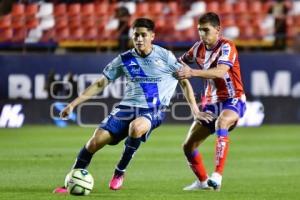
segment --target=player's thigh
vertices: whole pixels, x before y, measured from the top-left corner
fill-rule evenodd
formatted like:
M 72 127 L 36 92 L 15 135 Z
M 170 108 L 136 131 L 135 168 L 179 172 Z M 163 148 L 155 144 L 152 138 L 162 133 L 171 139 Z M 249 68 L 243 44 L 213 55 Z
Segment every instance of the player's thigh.
M 89 140 L 86 145 L 89 150 L 93 153 L 105 146 L 105 145 L 111 143 L 113 139 L 109 131 L 105 130 L 101 128 L 97 128 L 94 132 L 92 137 Z
M 133 120 L 129 125 L 129 135 L 132 137 L 136 137 L 134 138 L 140 137 L 148 132 L 151 128 L 151 122 L 148 118 L 141 116 Z
M 211 135 L 211 132 L 209 128 L 200 124 L 199 122 L 194 121 L 189 130 L 186 138 L 183 144 L 183 147 L 185 151 L 191 151 L 196 148 L 210 135 Z
M 216 128 L 219 129 L 228 129 L 236 124 L 239 119 L 239 117 L 238 113 L 232 110 L 228 109 L 224 109 L 220 114 L 216 122 Z

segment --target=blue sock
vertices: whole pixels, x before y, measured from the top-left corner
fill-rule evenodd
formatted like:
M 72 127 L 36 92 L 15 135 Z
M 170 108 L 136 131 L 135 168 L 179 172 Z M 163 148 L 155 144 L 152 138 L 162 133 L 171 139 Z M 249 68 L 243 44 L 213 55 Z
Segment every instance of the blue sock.
M 84 146 L 80 151 L 78 155 L 74 165 L 73 168 L 74 169 L 80 168 L 85 169 L 87 168 L 93 156 L 93 153 L 91 153 L 87 150 L 85 146 Z
M 216 132 L 217 136 L 220 137 L 227 137 L 228 135 L 228 130 L 226 129 L 218 129 Z
M 134 154 L 139 147 L 141 142 L 141 139 L 139 138 L 135 138 L 128 136 L 125 142 L 125 148 L 121 158 L 116 168 L 115 173 L 116 174 L 122 175 L 124 172 L 130 161 L 134 155 Z

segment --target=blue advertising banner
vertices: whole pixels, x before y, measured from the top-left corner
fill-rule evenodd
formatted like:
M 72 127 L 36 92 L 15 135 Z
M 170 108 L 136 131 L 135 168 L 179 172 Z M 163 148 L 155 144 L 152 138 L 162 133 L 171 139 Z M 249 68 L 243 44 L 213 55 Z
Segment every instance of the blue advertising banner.
M 14 99 L 18 98 L 25 99 L 47 99 L 47 95 L 43 93 L 43 86 L 45 85 L 48 75 L 51 71 L 55 73 L 56 80 L 63 80 L 65 75 L 71 72 L 78 78 L 78 75 L 87 74 L 92 74 L 96 75 L 102 72 L 103 67 L 111 61 L 117 54 L 105 54 L 78 54 L 56 55 L 49 54 L 23 55 L 0 55 L 0 66 L 1 70 L 0 81 L 0 99 Z M 300 57 L 296 54 L 268 53 L 253 53 L 249 54 L 239 54 L 240 61 L 245 89 L 248 96 L 259 97 L 265 97 L 278 96 L 300 98 Z M 201 81 L 192 79 L 196 93 L 201 92 Z
M 68 102 L 87 87 L 92 82 L 96 80 L 103 69 L 117 54 L 107 53 L 99 54 L 69 54 L 63 55 L 43 54 L 9 55 L 0 55 L 0 66 L 1 70 L 0 79 L 0 126 L 6 126 L 12 122 L 12 127 L 21 124 L 21 122 L 34 123 L 50 123 L 54 120 L 50 113 L 51 109 L 57 110 L 62 106 L 57 106 L 53 100 L 58 100 L 62 102 Z M 300 58 L 298 54 L 276 53 L 245 53 L 239 55 L 245 89 L 248 99 L 252 101 L 260 101 L 249 104 L 253 106 L 249 109 L 254 117 L 261 116 L 258 124 L 263 120 L 267 123 L 300 123 Z M 125 80 L 121 79 L 116 81 L 112 84 L 101 94 L 97 98 L 106 105 L 108 105 L 108 110 L 100 104 L 95 105 L 103 114 L 100 119 L 109 112 L 113 105 L 122 98 L 125 84 Z M 193 78 L 191 81 L 198 99 L 203 90 L 202 87 L 202 80 Z M 178 98 L 173 98 L 173 102 L 178 103 L 175 107 L 178 112 L 187 115 L 185 111 L 189 109 L 185 106 L 180 106 L 184 98 L 176 96 Z M 174 116 L 169 115 L 168 122 L 174 122 Z M 68 80 L 71 73 L 74 79 L 74 84 Z M 50 79 L 56 83 L 49 88 Z M 94 119 L 89 119 L 90 115 L 85 115 L 88 122 Z M 283 117 L 282 113 L 289 113 L 289 116 Z M 251 124 L 252 122 L 245 120 L 245 124 Z M 18 119 L 17 121 L 12 121 L 11 118 Z M 94 106 L 89 104 L 86 108 Z M 177 56 L 182 55 L 178 51 Z M 186 118 L 175 115 L 178 118 Z M 80 118 L 82 122 L 85 118 Z M 10 118 L 8 116 L 15 116 Z M 8 115 L 6 113 L 12 113 Z
M 71 72 L 75 74 L 89 74 L 93 73 L 97 74 L 101 73 L 103 67 L 115 56 L 111 54 L 106 55 L 88 54 L 64 55 L 59 55 L 38 54 L 34 55 L 0 55 L 0 66 L 1 70 L 0 81 L 0 98 L 3 99 L 16 99 L 14 98 L 29 99 L 46 99 L 48 95 L 41 96 L 35 93 L 41 93 L 43 89 L 42 87 L 47 79 L 49 73 L 54 72 L 56 76 L 56 80 L 62 80 L 63 76 Z
M 276 53 L 251 53 L 247 54 L 240 54 L 240 60 L 242 71 L 243 78 L 246 91 L 249 95 L 256 97 L 269 97 L 276 96 L 300 98 L 300 58 L 298 54 Z

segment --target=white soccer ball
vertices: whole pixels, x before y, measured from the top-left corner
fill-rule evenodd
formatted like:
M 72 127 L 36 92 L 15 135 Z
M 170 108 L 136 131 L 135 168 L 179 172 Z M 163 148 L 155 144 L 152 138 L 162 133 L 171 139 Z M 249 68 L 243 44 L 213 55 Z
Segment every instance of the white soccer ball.
M 65 186 L 68 190 L 69 193 L 73 195 L 88 195 L 91 191 L 93 189 L 94 181 L 92 175 L 85 169 L 74 169 L 66 176 L 65 181 Z

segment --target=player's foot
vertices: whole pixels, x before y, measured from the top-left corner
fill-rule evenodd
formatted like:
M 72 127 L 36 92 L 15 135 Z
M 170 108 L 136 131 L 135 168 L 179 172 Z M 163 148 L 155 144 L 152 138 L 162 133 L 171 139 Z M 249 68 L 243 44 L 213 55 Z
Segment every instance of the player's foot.
M 201 181 L 197 180 L 196 181 L 192 183 L 193 184 L 187 186 L 182 189 L 186 191 L 197 190 L 212 190 L 212 189 L 209 185 L 208 187 L 207 181 L 199 182 Z
M 219 173 L 215 172 L 214 172 L 208 180 L 207 182 L 208 186 L 212 187 L 215 191 L 220 191 L 221 187 L 222 177 Z
M 124 174 L 122 175 L 115 175 L 117 174 L 113 175 L 113 176 L 109 184 L 109 188 L 112 190 L 117 190 L 121 189 L 123 182 L 124 178 Z
M 53 192 L 53 193 L 60 194 L 67 194 L 68 192 L 67 188 L 63 186 L 61 187 L 55 188 Z

